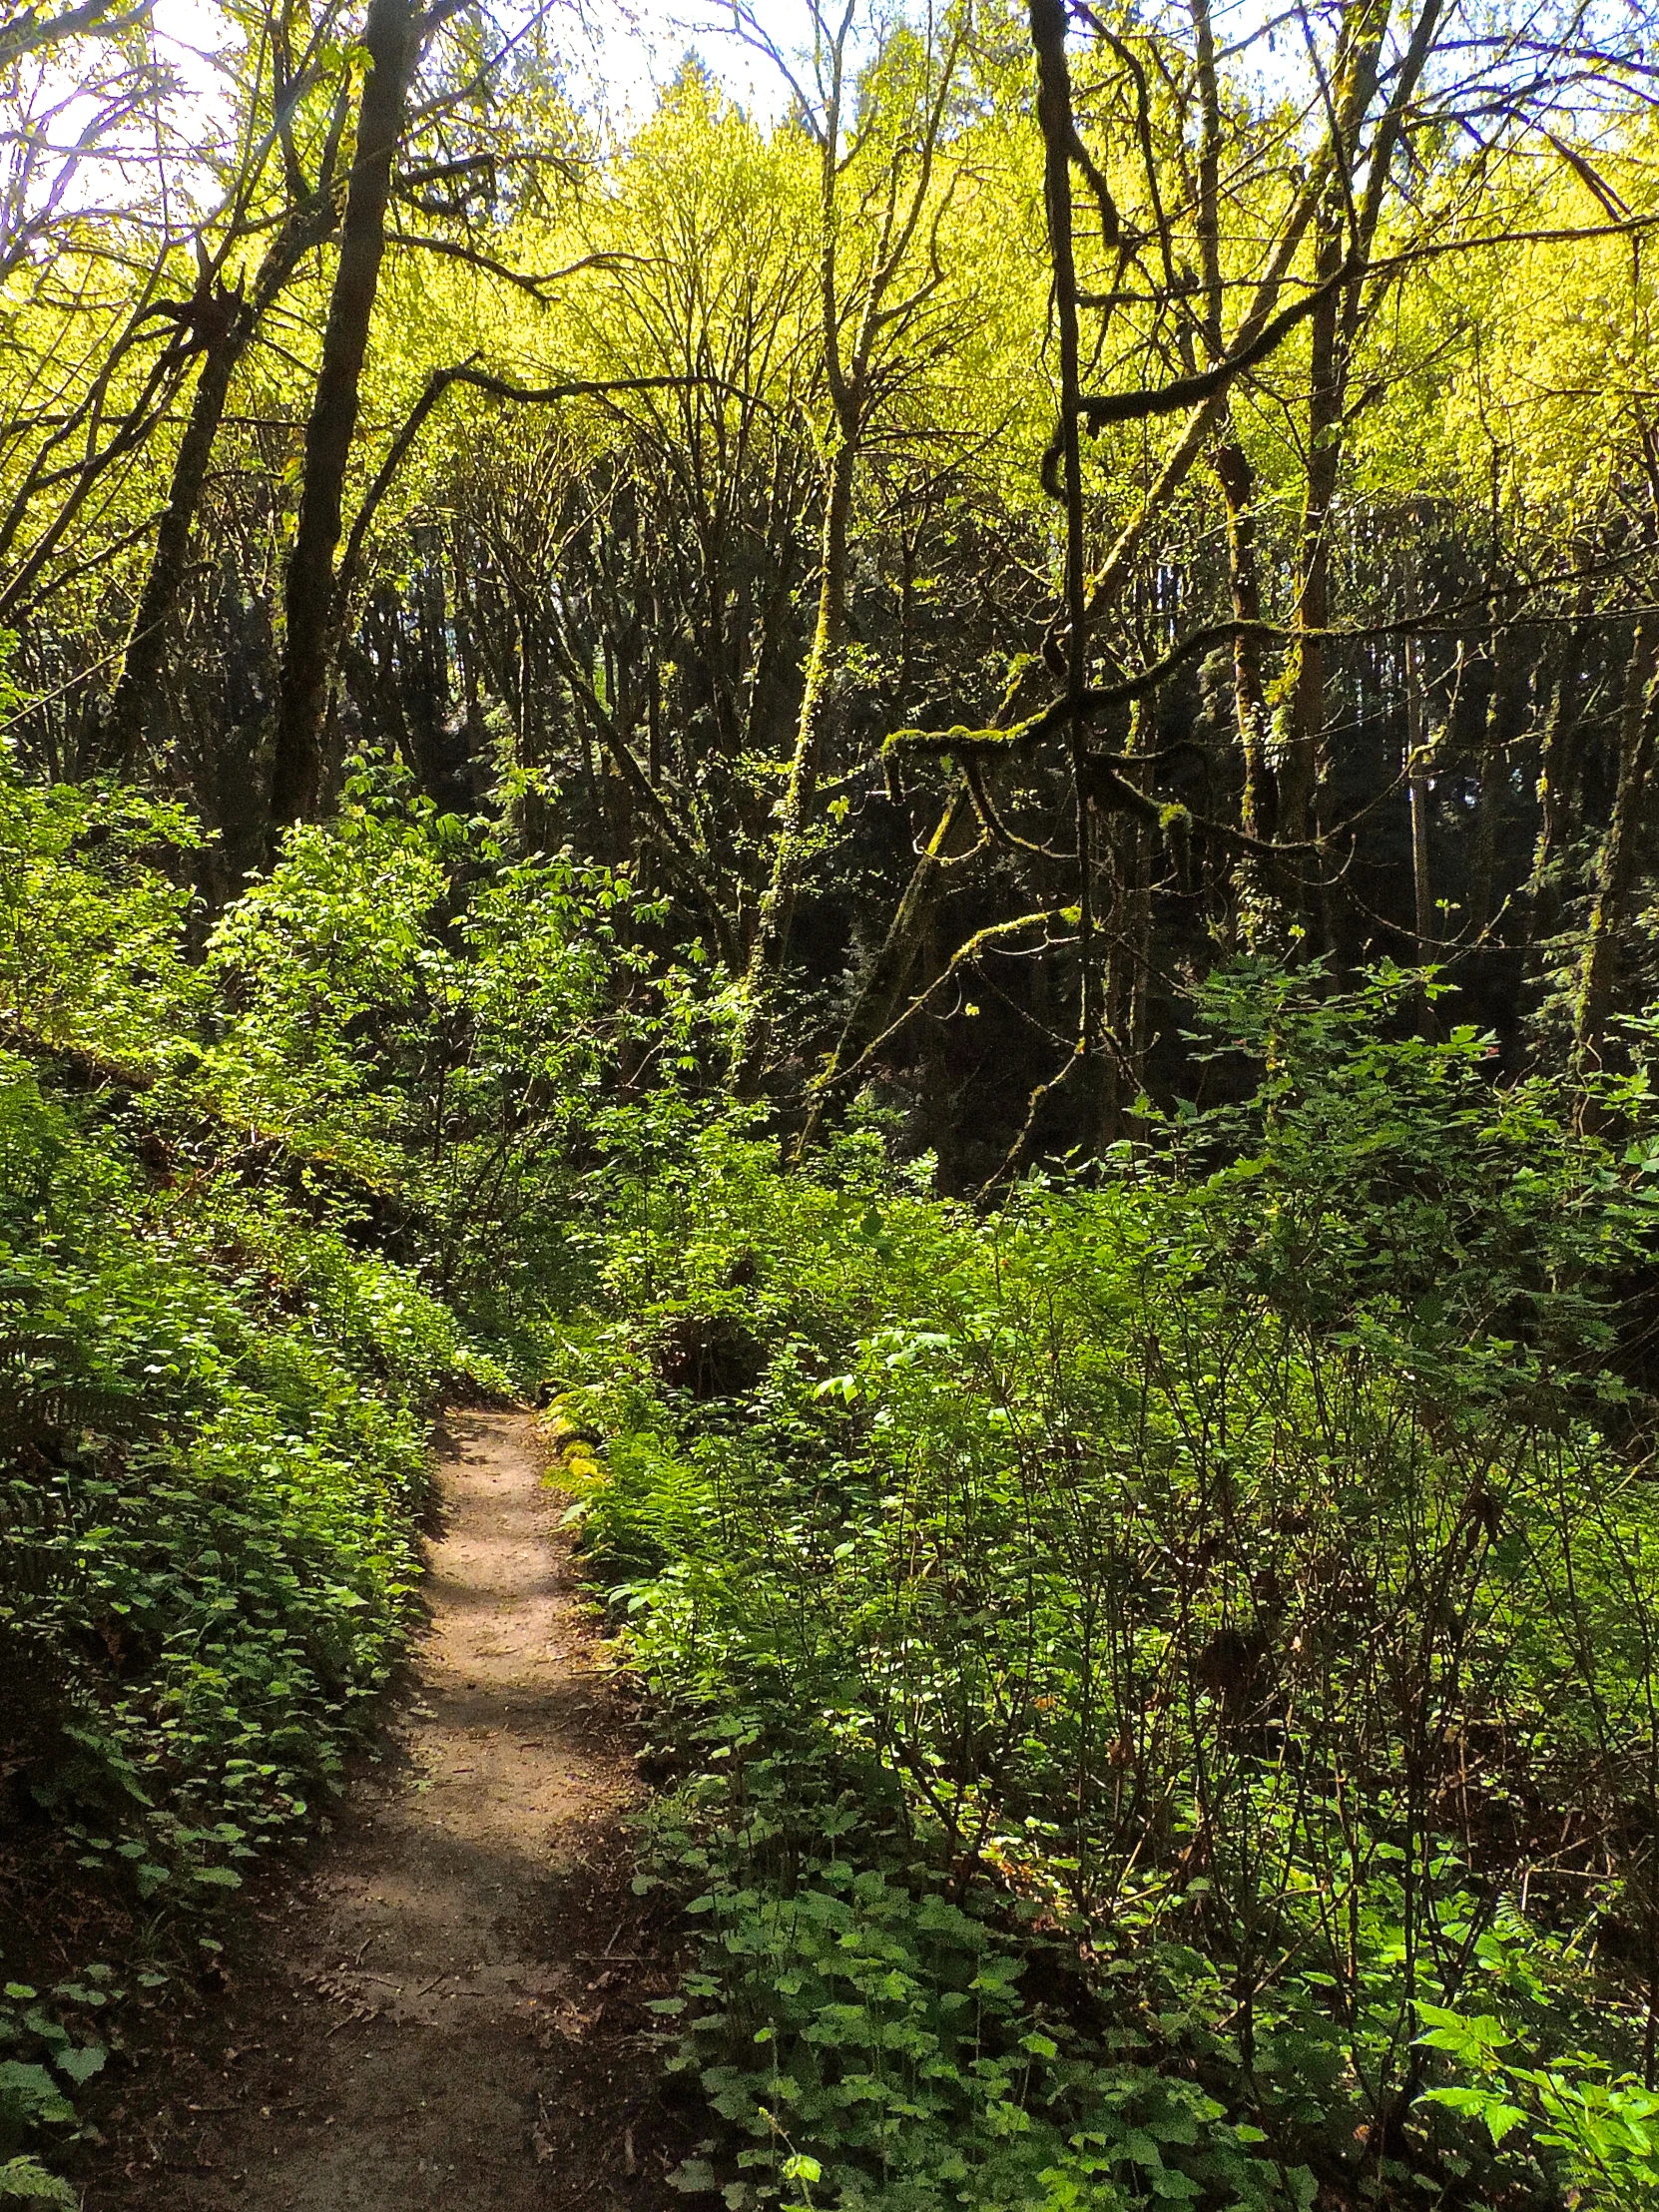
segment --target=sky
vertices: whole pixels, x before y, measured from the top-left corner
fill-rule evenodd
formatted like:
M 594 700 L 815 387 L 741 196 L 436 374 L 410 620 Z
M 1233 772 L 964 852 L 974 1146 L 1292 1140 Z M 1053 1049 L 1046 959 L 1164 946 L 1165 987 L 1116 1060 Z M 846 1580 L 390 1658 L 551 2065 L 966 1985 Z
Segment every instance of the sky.
M 663 5 L 661 0 L 632 0 L 625 14 L 622 0 L 583 0 L 588 30 L 574 33 L 569 42 L 569 61 L 618 123 L 649 113 L 655 90 L 672 78 L 686 52 L 694 49 L 735 101 L 761 118 L 776 116 L 785 105 L 785 90 L 775 70 L 753 49 L 720 28 L 718 6 Z M 755 12 L 786 54 L 807 43 L 810 16 L 803 0 L 756 0 Z
M 556 37 L 570 72 L 572 91 L 585 107 L 602 112 L 619 130 L 650 115 L 657 89 L 671 80 L 688 50 L 695 51 L 736 102 L 763 123 L 777 120 L 788 106 L 787 87 L 767 59 L 722 26 L 729 20 L 729 0 L 553 0 Z M 190 51 L 215 44 L 224 29 L 211 0 L 152 0 L 157 36 L 187 82 L 211 97 L 213 71 Z M 812 43 L 808 0 L 748 0 L 756 19 L 789 57 L 800 56 Z M 1285 0 L 1214 0 L 1218 29 L 1266 26 Z M 1278 68 L 1285 68 L 1284 40 Z
M 602 109 L 619 126 L 649 114 L 656 89 L 672 78 L 688 48 L 696 51 L 736 102 L 763 118 L 776 117 L 785 105 L 784 87 L 763 57 L 719 27 L 721 10 L 717 0 L 699 9 L 694 0 L 567 0 L 554 17 L 578 97 Z M 223 31 L 206 0 L 154 0 L 153 18 L 158 39 L 186 82 L 210 97 L 214 75 L 193 51 L 213 44 Z M 806 0 L 754 0 L 756 14 L 787 53 L 803 45 L 810 33 Z

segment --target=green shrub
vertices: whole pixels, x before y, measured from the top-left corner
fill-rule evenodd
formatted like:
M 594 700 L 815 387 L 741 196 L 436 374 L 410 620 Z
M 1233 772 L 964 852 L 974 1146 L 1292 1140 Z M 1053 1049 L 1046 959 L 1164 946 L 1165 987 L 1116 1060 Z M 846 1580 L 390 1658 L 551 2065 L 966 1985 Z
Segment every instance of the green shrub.
M 835 2204 L 947 2187 L 930 2135 L 953 2146 L 956 2201 L 1009 2202 L 999 2099 L 1076 2151 L 1041 2187 L 1111 2201 L 1304 2202 L 1314 2185 L 1391 2187 L 1413 2160 L 1477 2167 L 1492 2145 L 1425 2106 L 1424 2007 L 1480 2007 L 1538 2059 L 1575 2046 L 1626 2072 L 1640 2050 L 1653 1925 L 1644 1851 L 1658 1808 L 1659 1525 L 1647 1483 L 1616 1447 L 1629 1396 L 1614 1368 L 1619 1272 L 1645 1259 L 1652 1218 L 1640 1145 L 1626 1161 L 1579 1133 L 1546 1085 L 1491 1089 L 1478 1036 L 1397 1037 L 1393 976 L 1344 1002 L 1259 973 L 1210 994 L 1215 1049 L 1265 1069 L 1247 1104 L 1171 1121 L 1092 1182 L 1033 1183 L 985 1222 L 907 1190 L 856 1136 L 802 1177 L 727 1122 L 653 1160 L 650 1193 L 618 1191 L 609 1283 L 618 1318 L 591 1338 L 615 1441 L 583 1527 L 680 1760 L 712 1778 L 684 1794 L 680 1880 L 705 1887 L 713 1929 L 691 1994 L 705 2008 L 689 2048 L 774 2192 L 808 2159 Z M 915 1916 L 949 1908 L 1028 1958 L 1034 1941 L 1069 1951 L 1064 2002 L 1039 2005 L 1012 1975 L 1007 2010 L 949 2047 L 942 2007 L 954 1988 Z M 1229 2127 L 1254 2180 L 1126 2161 L 1098 2114 L 1122 2067 L 1217 2105 L 1198 2133 L 1212 2146 Z M 761 1350 L 758 1381 L 695 1389 L 661 1353 L 665 1326 L 732 1312 Z M 1538 2112 L 1515 2153 L 1540 2186 L 1569 2154 Z M 893 2016 L 876 2016 L 858 1979 L 891 1938 Z M 1590 1954 L 1597 1919 L 1629 1926 L 1630 1973 Z M 889 2027 L 929 2075 L 875 2067 Z M 1026 2073 L 997 2073 L 1036 2036 L 1056 2049 Z M 830 1883 L 812 1826 L 840 1821 Z M 819 2014 L 840 2023 L 829 2072 Z

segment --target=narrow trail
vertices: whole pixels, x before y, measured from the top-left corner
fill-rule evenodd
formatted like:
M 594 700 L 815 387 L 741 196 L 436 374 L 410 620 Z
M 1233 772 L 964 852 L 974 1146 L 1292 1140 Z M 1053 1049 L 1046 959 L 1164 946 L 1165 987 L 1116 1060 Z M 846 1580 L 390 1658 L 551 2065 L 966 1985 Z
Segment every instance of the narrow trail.
M 227 1952 L 224 1992 L 133 2077 L 104 2123 L 111 2142 L 86 2192 L 86 2212 L 389 2212 L 436 2205 L 454 2212 L 572 2212 L 577 2205 L 642 2212 L 679 2200 L 665 2183 L 675 2125 L 658 2103 L 656 2069 L 640 2042 L 646 1999 L 671 1987 L 671 1969 L 654 1961 L 618 1822 L 639 1793 L 621 1714 L 593 1662 L 594 1629 L 541 1473 L 547 1457 L 530 1414 L 459 1413 L 440 1440 L 442 1524 L 423 1589 L 431 1617 L 388 1761 L 351 1791 L 301 1877 L 269 1887 L 256 1926 Z

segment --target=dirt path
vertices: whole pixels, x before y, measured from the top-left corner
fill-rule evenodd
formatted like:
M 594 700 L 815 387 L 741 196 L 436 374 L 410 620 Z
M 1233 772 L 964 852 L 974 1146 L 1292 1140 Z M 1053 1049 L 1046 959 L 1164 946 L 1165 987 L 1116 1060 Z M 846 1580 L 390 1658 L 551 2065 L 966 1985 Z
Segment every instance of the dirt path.
M 87 2212 L 161 2206 L 176 2212 L 382 2212 L 437 2205 L 451 2212 L 521 2212 L 619 2204 L 637 2212 L 678 2201 L 663 2176 L 679 2150 L 641 2034 L 646 1999 L 671 1987 L 671 1972 L 652 1957 L 618 1820 L 639 1791 L 617 1704 L 593 1669 L 594 1630 L 540 1473 L 547 1456 L 529 1414 L 467 1413 L 452 1417 L 439 1471 L 444 1518 L 424 1592 L 432 1616 L 388 1767 L 353 1791 L 303 1877 L 267 1899 L 262 1923 L 228 1956 L 224 1996 L 181 2031 L 190 2041 L 141 2069 L 105 2122 L 111 2146 L 86 2192 Z

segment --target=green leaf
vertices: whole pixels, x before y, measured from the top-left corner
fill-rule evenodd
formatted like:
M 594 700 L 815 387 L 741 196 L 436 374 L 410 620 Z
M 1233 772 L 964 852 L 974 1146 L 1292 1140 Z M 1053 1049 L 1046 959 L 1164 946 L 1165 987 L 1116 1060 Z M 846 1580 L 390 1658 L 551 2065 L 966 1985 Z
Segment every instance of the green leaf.
M 1501 2100 L 1492 2100 L 1482 2114 L 1495 2147 L 1500 2146 L 1505 2138 L 1516 2127 L 1525 2123 L 1527 2115 L 1521 2108 Z
M 1429 2029 L 1414 2038 L 1419 2046 L 1446 2051 L 1478 2067 L 1498 2050 L 1512 2043 L 1514 2038 L 1493 2015 L 1465 2016 L 1444 2008 L 1419 2002 L 1417 2009 L 1419 2017 L 1429 2023 Z
M 104 2046 L 96 2043 L 64 2049 L 56 2054 L 55 2062 L 60 2071 L 80 2086 L 103 2070 L 109 2053 Z
M 0 2163 L 0 2202 L 28 2202 L 65 2208 L 65 2212 L 74 2212 L 79 2202 L 77 2194 L 65 2181 L 50 2174 L 31 2156 L 19 2156 Z
M 1484 2122 L 1495 2148 L 1517 2126 L 1527 2119 L 1526 2113 L 1494 2091 L 1466 2085 L 1458 2085 L 1431 2089 L 1423 2093 L 1422 2100 Z
M 63 2096 L 52 2076 L 45 2067 L 16 2060 L 0 2061 L 0 2112 L 7 2106 L 27 2120 L 54 2123 L 73 2119 L 73 2108 Z

